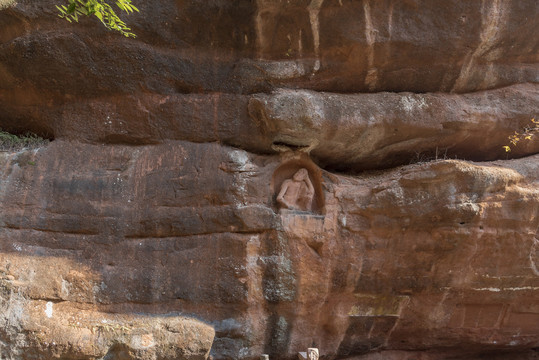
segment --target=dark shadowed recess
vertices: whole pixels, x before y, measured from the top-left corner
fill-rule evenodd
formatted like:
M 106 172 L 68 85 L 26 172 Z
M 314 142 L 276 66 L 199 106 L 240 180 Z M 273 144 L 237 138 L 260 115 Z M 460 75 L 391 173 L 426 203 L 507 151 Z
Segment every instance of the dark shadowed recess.
M 55 137 L 53 130 L 49 127 L 41 123 L 31 121 L 15 119 L 6 121 L 6 120 L 0 118 L 0 130 L 18 136 L 22 137 L 27 136 L 33 136 L 41 138 L 46 140 L 53 141 Z

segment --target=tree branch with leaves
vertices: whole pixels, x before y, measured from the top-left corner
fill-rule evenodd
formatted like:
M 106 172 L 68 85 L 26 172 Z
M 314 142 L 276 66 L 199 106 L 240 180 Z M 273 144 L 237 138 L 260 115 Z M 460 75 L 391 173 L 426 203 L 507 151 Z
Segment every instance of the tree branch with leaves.
M 535 118 L 532 118 L 529 124 L 521 131 L 517 131 L 513 134 L 508 137 L 509 140 L 512 145 L 515 146 L 519 143 L 520 140 L 530 140 L 539 133 L 539 120 L 535 120 Z M 503 146 L 506 152 L 510 152 L 512 148 L 508 145 Z
M 68 0 L 68 5 L 58 5 L 56 6 L 59 11 L 59 16 L 70 22 L 78 22 L 80 16 L 96 16 L 107 29 L 117 31 L 127 37 L 137 37 L 126 24 L 126 23 L 119 18 L 114 9 L 109 3 L 104 0 Z M 138 8 L 133 5 L 131 0 L 116 0 L 114 3 L 118 9 L 127 14 L 133 13 L 134 11 L 139 12 Z

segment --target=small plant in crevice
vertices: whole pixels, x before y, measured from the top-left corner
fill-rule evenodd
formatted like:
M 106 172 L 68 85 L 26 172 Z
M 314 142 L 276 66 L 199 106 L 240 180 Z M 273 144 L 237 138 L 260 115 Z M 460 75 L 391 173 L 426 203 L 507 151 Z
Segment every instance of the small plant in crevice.
M 41 147 L 47 145 L 49 142 L 49 140 L 28 132 L 22 135 L 17 135 L 4 131 L 0 129 L 0 151 L 19 151 L 25 149 L 33 149 Z
M 512 146 L 516 146 L 521 140 L 532 140 L 539 132 L 539 120 L 535 120 L 535 118 L 530 119 L 530 124 L 526 125 L 521 131 L 514 131 L 516 132 L 508 137 L 509 141 Z M 511 152 L 511 145 L 504 145 L 503 147 L 506 152 Z
M 452 159 L 448 154 L 448 148 L 439 149 L 437 146 L 434 151 L 428 151 L 424 152 L 418 151 L 414 151 L 415 155 L 410 160 L 409 164 L 421 163 L 425 163 L 435 161 L 439 161 L 448 160 Z M 458 159 L 455 155 L 454 159 Z

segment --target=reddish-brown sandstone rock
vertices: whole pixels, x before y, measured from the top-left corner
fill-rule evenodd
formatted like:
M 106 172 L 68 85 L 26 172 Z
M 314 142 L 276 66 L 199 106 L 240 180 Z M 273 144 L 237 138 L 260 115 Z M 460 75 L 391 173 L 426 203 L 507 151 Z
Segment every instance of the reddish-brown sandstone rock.
M 220 0 L 205 4 L 193 0 L 171 1 L 154 1 L 150 4 L 139 4 L 142 12 L 128 18 L 139 38 L 134 40 L 108 33 L 95 21 L 86 20 L 74 27 L 56 17 L 53 0 L 21 0 L 16 7 L 0 12 L 0 105 L 3 111 L 2 126 L 21 131 L 30 130 L 56 137 L 81 137 L 85 140 L 112 143 L 154 143 L 166 138 L 195 141 L 212 141 L 216 138 L 229 144 L 254 149 L 258 141 L 242 140 L 245 133 L 256 134 L 246 120 L 243 94 L 267 92 L 277 88 L 298 88 L 332 92 L 472 92 L 537 81 L 537 27 L 538 9 L 534 1 L 423 1 L 373 1 L 337 0 L 315 1 L 298 0 L 281 2 L 259 0 L 234 2 Z M 484 114 L 485 120 L 510 122 L 509 127 L 516 131 L 521 118 L 535 115 L 518 112 L 508 119 L 492 109 Z M 447 107 L 447 102 L 442 109 L 431 107 L 432 113 L 417 115 L 430 118 Z M 207 135 L 208 129 L 215 129 L 217 122 L 223 131 Z
M 134 313 L 192 314 L 213 325 L 218 333 L 214 345 L 215 356 L 254 357 L 265 351 L 276 357 L 290 357 L 313 342 L 327 356 L 346 356 L 383 348 L 404 349 L 446 349 L 487 350 L 527 349 L 537 346 L 539 268 L 537 229 L 539 225 L 538 158 L 477 164 L 460 161 L 439 161 L 350 177 L 322 172 L 303 155 L 280 158 L 253 156 L 243 151 L 212 144 L 174 143 L 142 147 L 81 145 L 57 140 L 44 149 L 2 155 L 2 267 L 6 301 L 16 296 L 43 308 L 47 301 L 70 307 L 90 306 L 92 313 L 85 316 L 96 322 Z M 308 168 L 320 207 L 314 212 L 278 211 L 274 201 L 280 172 Z M 28 337 L 54 339 L 49 326 L 24 327 L 20 331 Z M 25 351 L 31 354 L 55 350 L 27 341 Z M 75 346 L 67 334 L 57 338 L 66 349 Z
M 534 114 L 537 108 L 539 93 L 536 85 L 526 84 L 491 91 L 462 95 L 433 94 L 389 93 L 347 95 L 299 90 L 280 90 L 268 95 L 255 95 L 249 101 L 250 114 L 262 130 L 273 142 L 272 148 L 282 151 L 298 148 L 309 151 L 323 166 L 335 169 L 367 169 L 388 167 L 435 158 L 463 158 L 474 160 L 499 158 L 504 152 L 500 144 L 508 143 L 507 134 L 511 134 L 513 127 L 522 128 L 530 123 L 530 114 Z M 525 142 L 513 150 L 519 155 L 539 152 L 539 142 Z
M 56 17 L 53 0 L 34 1 L 22 0 L 15 8 L 2 12 L 0 19 L 5 26 L 1 36 L 2 83 L 21 86 L 24 78 L 27 90 L 52 91 L 49 95 L 94 97 L 104 93 L 129 93 L 141 91 L 170 94 L 179 92 L 214 91 L 250 93 L 285 85 L 296 87 L 339 92 L 407 91 L 418 92 L 441 91 L 469 92 L 537 80 L 537 54 L 536 19 L 539 11 L 534 1 L 442 1 L 414 0 L 409 1 L 303 0 L 280 1 L 266 0 L 232 2 L 221 0 L 204 3 L 195 0 L 159 1 L 138 4 L 142 12 L 129 17 L 129 22 L 139 37 L 136 41 L 107 34 L 97 21 L 84 21 L 83 25 L 69 27 Z
M 52 0 L 21 0 L 15 7 L 0 11 L 0 127 L 16 132 L 33 131 L 56 139 L 44 148 L 0 153 L 0 359 L 204 359 L 211 352 L 215 358 L 254 359 L 267 352 L 272 359 L 290 359 L 314 345 L 325 358 L 382 359 L 536 359 L 539 337 L 539 141 L 524 141 L 508 155 L 501 150 L 509 134 L 522 128 L 537 112 L 537 5 L 532 1 L 322 1 L 156 1 L 137 4 L 142 12 L 128 19 L 139 38 L 123 39 L 86 20 L 73 27 L 56 18 Z M 311 190 L 289 194 L 288 201 L 304 204 L 294 210 L 283 209 L 275 198 L 299 169 L 307 169 Z

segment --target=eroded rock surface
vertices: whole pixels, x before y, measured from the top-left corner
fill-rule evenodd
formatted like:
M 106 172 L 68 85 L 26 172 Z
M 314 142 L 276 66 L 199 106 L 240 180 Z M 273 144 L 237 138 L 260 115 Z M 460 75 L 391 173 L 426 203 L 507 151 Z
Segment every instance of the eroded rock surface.
M 314 342 L 325 355 L 347 356 L 382 348 L 406 349 L 460 347 L 485 350 L 534 348 L 537 344 L 539 269 L 537 229 L 539 225 L 539 157 L 479 164 L 450 160 L 412 165 L 389 171 L 346 177 L 321 171 L 304 155 L 258 156 L 216 144 L 171 143 L 142 147 L 84 145 L 56 140 L 45 149 L 2 156 L 2 251 L 3 287 L 13 289 L 5 293 L 4 303 L 17 294 L 28 301 L 36 315 L 23 309 L 20 316 L 40 317 L 46 322 L 46 301 L 68 307 L 89 307 L 95 312 L 83 316 L 98 324 L 116 314 L 157 313 L 180 313 L 195 315 L 215 327 L 214 353 L 220 357 L 254 357 L 266 351 L 277 357 L 293 357 L 295 352 Z M 316 212 L 278 210 L 275 200 L 279 173 L 306 167 L 316 189 L 315 200 L 323 206 Z M 64 334 L 67 349 L 79 344 Z M 42 325 L 41 330 L 69 326 L 65 324 Z M 19 323 L 27 333 L 40 331 Z M 6 312 L 3 321 L 10 321 L 11 312 Z
M 483 91 L 519 84 L 538 82 L 538 39 L 535 35 L 539 10 L 534 1 L 412 1 L 298 0 L 279 2 L 265 0 L 232 2 L 225 0 L 214 1 L 208 4 L 193 0 L 154 1 L 150 4 L 138 4 L 142 10 L 127 19 L 139 38 L 127 39 L 105 31 L 97 21 L 85 20 L 73 27 L 56 16 L 53 0 L 20 0 L 17 5 L 0 13 L 0 100 L 3 127 L 19 131 L 31 130 L 53 137 L 77 138 L 94 142 L 143 144 L 160 142 L 164 139 L 199 141 L 218 141 L 256 151 L 268 148 L 249 119 L 244 104 L 249 99 L 242 95 L 265 93 L 281 88 L 304 89 L 337 93 L 377 92 L 460 93 Z M 516 130 L 535 113 L 497 114 L 496 107 L 487 110 L 479 97 L 462 99 L 434 95 L 435 104 L 417 116 L 443 122 L 437 111 L 471 117 L 461 110 L 451 108 L 451 103 L 460 101 L 473 108 L 475 98 L 484 114 L 481 122 L 504 121 L 503 129 Z M 401 101 L 394 95 L 387 99 L 383 94 L 358 101 L 395 101 L 395 106 Z M 503 98 L 503 94 L 486 92 L 484 98 Z M 415 99 L 408 94 L 402 96 L 411 107 Z M 408 116 L 401 113 L 401 121 L 406 123 Z M 520 95 L 510 91 L 509 96 Z M 509 99 L 504 106 L 511 107 Z
M 0 154 L 0 358 L 14 360 L 41 359 L 206 359 L 210 353 L 217 359 L 256 359 L 265 352 L 273 359 L 291 359 L 309 347 L 317 347 L 324 358 L 383 359 L 534 359 L 539 354 L 539 141 L 523 141 L 506 155 L 507 136 L 527 125 L 537 110 L 537 5 L 532 1 L 354 1 L 340 0 L 286 1 L 154 1 L 137 4 L 142 12 L 129 18 L 138 39 L 123 39 L 87 19 L 73 27 L 57 19 L 52 1 L 23 1 L 0 12 L 0 127 L 15 132 L 33 131 L 54 139 L 47 147 Z M 305 184 L 286 195 L 297 173 Z
M 299 148 L 310 153 L 322 166 L 344 170 L 375 169 L 441 158 L 462 158 L 470 160 L 492 160 L 500 157 L 504 151 L 499 144 L 508 143 L 507 134 L 511 134 L 513 126 L 523 128 L 530 123 L 529 116 L 536 112 L 539 96 L 537 85 L 525 84 L 501 89 L 462 95 L 396 93 L 359 94 L 349 95 L 298 90 L 281 89 L 269 95 L 255 95 L 249 101 L 249 112 L 267 137 L 273 140 L 272 148 L 281 151 Z M 529 141 L 514 149 L 514 155 L 533 154 L 539 152 L 539 142 Z

